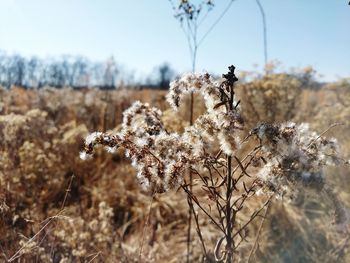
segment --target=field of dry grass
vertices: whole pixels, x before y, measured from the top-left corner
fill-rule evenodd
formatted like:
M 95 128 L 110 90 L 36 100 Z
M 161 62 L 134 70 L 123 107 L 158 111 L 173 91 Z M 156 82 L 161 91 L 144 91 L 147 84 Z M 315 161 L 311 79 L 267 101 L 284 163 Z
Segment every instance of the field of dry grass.
M 98 150 L 92 160 L 85 161 L 79 160 L 79 152 L 82 148 L 85 136 L 91 132 L 117 130 L 122 118 L 122 113 L 136 100 L 148 102 L 164 111 L 163 120 L 169 130 L 182 131 L 188 117 L 188 110 L 184 107 L 174 114 L 165 100 L 166 91 L 146 90 L 126 90 L 104 91 L 92 89 L 81 90 L 59 89 L 24 90 L 19 87 L 8 90 L 0 89 L 0 242 L 1 262 L 137 262 L 142 242 L 142 262 L 186 262 L 186 248 L 187 203 L 185 194 L 180 190 L 165 194 L 158 194 L 153 199 L 139 187 L 133 169 L 120 150 L 112 155 Z M 326 170 L 326 180 L 332 187 L 331 193 L 311 191 L 301 191 L 293 200 L 273 201 L 266 215 L 258 245 L 251 262 L 350 262 L 349 225 L 350 221 L 350 169 L 343 164 Z M 345 159 L 350 159 L 350 82 L 345 80 L 327 84 L 320 89 L 311 88 L 299 79 L 286 74 L 275 74 L 238 85 L 237 91 L 248 130 L 261 121 L 278 122 L 289 120 L 297 122 L 307 122 L 320 133 L 336 122 L 342 124 L 328 131 L 326 135 L 337 138 Z M 199 221 L 212 252 L 219 235 L 203 216 Z M 246 256 L 255 240 L 254 234 L 248 235 L 236 257 L 246 263 Z M 192 255 L 193 263 L 201 260 L 201 247 L 193 230 Z M 198 97 L 195 101 L 195 117 L 203 111 L 202 99 Z M 256 232 L 262 219 L 256 219 L 250 231 Z

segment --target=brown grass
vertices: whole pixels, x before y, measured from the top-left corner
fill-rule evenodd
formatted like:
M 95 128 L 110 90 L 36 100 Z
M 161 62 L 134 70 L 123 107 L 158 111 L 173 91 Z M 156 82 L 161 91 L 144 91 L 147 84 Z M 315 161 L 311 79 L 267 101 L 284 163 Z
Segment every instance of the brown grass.
M 163 119 L 171 131 L 181 130 L 185 124 L 180 117 L 187 114 L 186 109 L 181 109 L 179 114 L 169 110 L 164 98 L 165 92 L 149 90 L 136 91 L 126 90 L 109 91 L 89 90 L 74 91 L 70 89 L 56 90 L 24 90 L 19 87 L 8 90 L 0 90 L 0 213 L 1 217 L 0 232 L 0 246 L 3 260 L 9 259 L 22 248 L 18 262 L 136 262 L 139 254 L 141 236 L 144 231 L 143 262 L 183 262 L 186 258 L 186 238 L 187 204 L 185 196 L 181 191 L 155 196 L 150 209 L 151 197 L 141 190 L 136 180 L 133 169 L 125 160 L 121 151 L 111 156 L 101 151 L 97 152 L 94 161 L 82 162 L 79 158 L 82 140 L 89 132 L 116 129 L 121 120 L 122 112 L 136 100 L 146 101 L 166 111 Z M 290 202 L 273 202 L 262 229 L 257 247 L 251 262 L 348 262 L 350 257 L 348 233 L 349 223 L 348 219 L 339 224 L 332 224 L 334 217 L 334 201 L 322 193 L 305 193 Z M 345 123 L 328 133 L 338 139 L 345 157 L 349 160 L 350 152 L 350 83 L 345 81 L 330 84 L 319 90 L 305 89 L 298 80 L 284 74 L 269 76 L 238 87 L 238 97 L 242 99 L 242 105 L 250 105 L 245 118 L 256 121 L 281 121 L 286 119 L 309 122 L 313 128 L 322 131 L 335 122 Z M 337 167 L 328 170 L 327 178 L 343 206 L 346 216 L 350 217 L 349 167 Z M 205 230 L 203 234 L 213 247 L 218 237 L 211 224 L 203 218 L 198 220 Z M 194 232 L 193 259 L 198 261 L 201 255 L 201 247 Z M 248 253 L 256 238 L 248 235 L 247 241 L 243 246 L 243 252 Z M 72 174 L 74 178 L 62 212 L 58 217 Z M 200 99 L 196 99 L 195 116 L 199 115 L 203 109 Z M 54 222 L 40 231 L 47 221 L 55 215 Z M 253 227 L 256 231 L 262 221 L 258 220 Z M 149 214 L 149 223 L 145 229 L 145 221 Z

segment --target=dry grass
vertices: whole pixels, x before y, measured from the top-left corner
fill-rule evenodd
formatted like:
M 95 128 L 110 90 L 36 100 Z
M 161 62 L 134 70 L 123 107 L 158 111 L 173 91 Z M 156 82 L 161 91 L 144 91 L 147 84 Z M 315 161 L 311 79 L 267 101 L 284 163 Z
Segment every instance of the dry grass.
M 144 231 L 143 262 L 184 262 L 186 257 L 186 236 L 187 204 L 185 195 L 180 191 L 165 195 L 156 195 L 150 211 L 151 197 L 138 186 L 133 169 L 124 159 L 123 154 L 119 152 L 111 156 L 101 151 L 96 152 L 94 161 L 83 162 L 78 158 L 83 139 L 90 131 L 104 131 L 117 128 L 121 120 L 122 112 L 136 100 L 146 101 L 166 111 L 163 120 L 171 130 L 179 131 L 186 125 L 179 117 L 188 114 L 184 108 L 177 114 L 170 112 L 164 98 L 166 92 L 146 90 L 141 91 L 55 90 L 25 90 L 16 88 L 9 90 L 0 90 L 0 213 L 1 217 L 0 232 L 0 248 L 3 260 L 9 259 L 23 246 L 18 262 L 137 262 L 142 234 Z M 349 167 L 337 167 L 328 170 L 327 179 L 332 186 L 337 197 L 343 205 L 346 218 L 341 224 L 334 224 L 334 200 L 324 193 L 302 193 L 292 202 L 273 202 L 263 226 L 256 251 L 250 262 L 348 262 L 350 257 L 348 233 L 350 212 Z M 330 84 L 319 90 L 306 89 L 298 80 L 284 74 L 274 75 L 242 85 L 238 90 L 243 105 L 251 105 L 244 118 L 256 121 L 281 121 L 285 118 L 309 122 L 313 128 L 322 131 L 335 122 L 345 123 L 328 133 L 338 139 L 345 157 L 350 158 L 349 130 L 350 126 L 350 83 L 345 81 Z M 203 234 L 213 247 L 218 237 L 210 223 L 202 218 L 200 222 L 204 230 Z M 193 258 L 196 263 L 202 254 L 198 239 L 193 240 Z M 249 235 L 241 253 L 247 253 L 256 239 Z M 202 112 L 201 99 L 196 98 L 195 116 Z M 64 211 L 60 213 L 67 188 L 71 189 L 64 206 Z M 260 223 L 259 219 L 253 226 L 252 231 L 257 231 Z M 47 220 L 53 217 L 52 222 L 41 231 Z M 68 188 L 73 173 L 75 178 Z M 149 223 L 145 223 L 149 213 Z

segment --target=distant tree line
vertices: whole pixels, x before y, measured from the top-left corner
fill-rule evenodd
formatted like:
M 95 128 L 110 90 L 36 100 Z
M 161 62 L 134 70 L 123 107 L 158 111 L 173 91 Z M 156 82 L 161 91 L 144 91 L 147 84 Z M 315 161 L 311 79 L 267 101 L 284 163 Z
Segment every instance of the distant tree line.
M 75 57 L 69 56 L 63 56 L 58 59 L 49 59 L 45 60 L 34 57 L 28 59 L 18 55 L 12 55 L 0 54 L 0 85 L 4 87 L 10 87 L 13 85 L 28 88 L 40 88 L 44 86 L 47 86 L 59 88 L 66 86 L 77 88 L 92 86 L 95 86 L 103 88 L 114 88 L 117 84 L 119 73 L 118 67 L 113 57 L 110 58 L 104 62 L 91 62 L 86 58 L 79 56 Z
M 154 68 L 152 73 L 151 74 L 146 80 L 144 84 L 142 84 L 142 86 L 146 86 L 149 88 L 164 89 L 168 89 L 169 87 L 170 81 L 174 79 L 176 75 L 175 71 L 173 70 L 169 64 L 165 62 L 158 66 Z
M 106 89 L 112 89 L 118 87 L 123 81 L 126 86 L 128 82 L 132 82 L 133 77 L 121 72 L 121 68 L 112 57 L 102 62 L 93 62 L 81 56 L 63 56 L 59 58 L 44 59 L 40 59 L 36 57 L 26 58 L 19 55 L 8 55 L 4 53 L 0 53 L 0 86 L 9 88 L 12 86 L 18 86 L 26 88 L 41 88 L 45 86 L 60 88 L 67 86 L 74 88 L 95 87 Z M 171 79 L 174 75 L 173 70 L 166 62 L 155 69 L 146 83 L 139 82 L 134 84 L 141 87 L 149 85 L 150 87 L 167 89 Z

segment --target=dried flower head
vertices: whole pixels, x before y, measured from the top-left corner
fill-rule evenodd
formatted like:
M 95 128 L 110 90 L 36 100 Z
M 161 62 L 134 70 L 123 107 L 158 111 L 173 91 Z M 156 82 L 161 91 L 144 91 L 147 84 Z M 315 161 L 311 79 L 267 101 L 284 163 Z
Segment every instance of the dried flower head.
M 309 186 L 315 188 L 323 188 L 324 182 L 322 168 L 327 165 L 331 165 L 339 163 L 339 152 L 337 143 L 335 139 L 327 139 L 310 130 L 307 124 L 296 125 L 295 123 L 290 122 L 279 124 L 270 124 L 264 123 L 252 130 L 251 134 L 255 134 L 261 142 L 262 148 L 267 162 L 257 175 L 270 186 L 274 190 L 278 191 L 291 184 L 300 183 L 305 186 Z
M 237 149 L 240 140 L 237 131 L 242 129 L 243 121 L 237 107 L 232 106 L 239 104 L 228 96 L 228 91 L 236 80 L 233 66 L 228 74 L 224 76 L 224 80 L 215 80 L 208 74 L 187 74 L 171 83 L 171 87 L 167 98 L 174 109 L 178 109 L 183 95 L 190 92 L 198 92 L 203 94 L 207 107 L 207 113 L 197 119 L 193 125 L 185 129 L 184 134 L 171 133 L 167 132 L 161 120 L 161 111 L 155 108 L 137 101 L 128 109 L 124 113 L 121 133 L 113 135 L 95 132 L 86 137 L 85 144 L 85 151 L 81 153 L 81 158 L 85 159 L 91 154 L 96 145 L 104 145 L 107 151 L 111 151 L 118 147 L 123 147 L 127 155 L 138 172 L 137 176 L 141 184 L 150 191 L 163 192 L 178 186 L 183 181 L 183 172 L 191 165 L 207 159 L 208 154 L 206 150 L 214 140 L 218 140 L 224 153 L 231 154 Z

